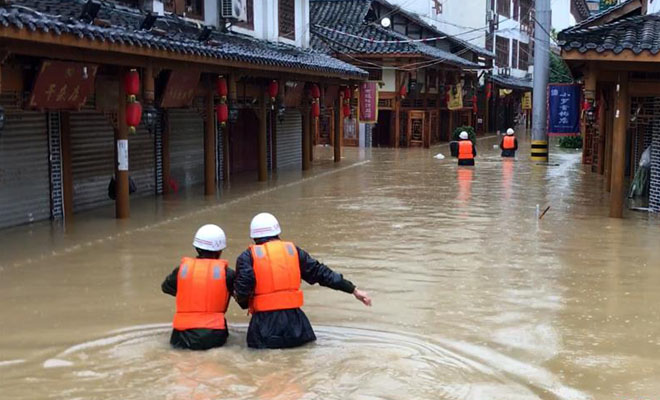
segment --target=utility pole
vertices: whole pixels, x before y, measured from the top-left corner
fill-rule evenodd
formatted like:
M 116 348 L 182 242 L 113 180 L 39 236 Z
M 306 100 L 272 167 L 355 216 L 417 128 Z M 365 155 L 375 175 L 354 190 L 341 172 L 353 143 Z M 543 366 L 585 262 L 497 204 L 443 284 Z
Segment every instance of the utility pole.
M 548 162 L 548 157 L 547 112 L 546 104 L 547 100 L 546 92 L 549 76 L 550 38 L 549 34 L 551 27 L 551 17 L 550 0 L 535 0 L 534 35 L 535 44 L 534 49 L 533 94 L 533 111 L 531 157 L 533 161 L 537 161 Z

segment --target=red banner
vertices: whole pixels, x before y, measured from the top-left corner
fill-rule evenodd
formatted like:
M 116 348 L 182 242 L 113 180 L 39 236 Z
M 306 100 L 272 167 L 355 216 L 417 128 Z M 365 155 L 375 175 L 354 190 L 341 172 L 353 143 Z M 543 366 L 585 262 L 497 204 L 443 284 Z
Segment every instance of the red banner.
M 200 71 L 180 70 L 173 70 L 170 74 L 167 83 L 167 85 L 161 100 L 161 107 L 166 108 L 176 108 L 189 107 L 192 103 L 200 77 Z
M 30 108 L 41 109 L 78 110 L 84 105 L 88 97 L 93 91 L 95 78 L 98 66 L 89 64 L 54 61 L 43 61 L 40 71 L 35 81 L 29 103 Z
M 359 122 L 364 123 L 376 123 L 378 119 L 378 91 L 379 87 L 377 81 L 368 81 L 360 84 L 360 88 L 359 93 L 360 93 L 359 104 Z

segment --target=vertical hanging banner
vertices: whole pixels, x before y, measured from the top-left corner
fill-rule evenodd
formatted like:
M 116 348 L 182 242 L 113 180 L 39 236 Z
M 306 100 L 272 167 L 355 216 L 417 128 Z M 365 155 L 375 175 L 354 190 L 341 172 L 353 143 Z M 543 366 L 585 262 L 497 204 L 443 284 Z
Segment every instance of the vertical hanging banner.
M 570 84 L 549 84 L 547 90 L 547 112 L 548 118 L 547 122 L 548 136 L 555 136 L 580 135 L 580 107 L 581 89 L 580 85 Z
M 358 118 L 360 123 L 376 123 L 378 119 L 378 81 L 368 81 L 360 83 L 359 96 L 359 107 Z
M 448 110 L 455 110 L 462 109 L 463 107 L 462 84 L 459 83 L 451 86 L 448 94 L 449 94 L 447 105 Z
M 531 110 L 532 108 L 532 92 L 526 92 L 523 94 L 522 101 L 522 109 L 525 110 Z

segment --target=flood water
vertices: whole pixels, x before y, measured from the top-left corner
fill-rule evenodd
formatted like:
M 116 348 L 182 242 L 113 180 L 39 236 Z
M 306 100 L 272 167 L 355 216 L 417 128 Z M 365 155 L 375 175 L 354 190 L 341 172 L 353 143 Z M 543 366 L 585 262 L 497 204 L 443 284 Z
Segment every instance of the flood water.
M 492 138 L 479 141 L 479 155 L 475 169 L 458 168 L 453 159 L 437 160 L 432 155 L 448 152 L 446 145 L 430 149 L 374 149 L 366 153 L 348 148 L 339 167 L 323 161 L 300 181 L 300 173 L 286 174 L 271 182 L 235 184 L 216 199 L 177 196 L 133 201 L 131 221 L 113 221 L 111 208 L 76 216 L 76 223 L 65 231 L 45 224 L 0 231 L 0 397 L 8 399 L 616 399 L 659 399 L 660 391 L 660 219 L 631 211 L 624 220 L 608 219 L 608 198 L 602 178 L 580 165 L 580 153 L 552 148 L 551 165 L 543 166 L 528 161 L 529 143 L 523 143 L 517 160 L 501 160 Z M 281 351 L 255 351 L 245 347 L 246 315 L 234 302 L 229 311 L 230 338 L 226 347 L 205 352 L 174 351 L 168 343 L 174 299 L 160 292 L 160 284 L 182 256 L 194 254 L 190 244 L 194 231 L 204 223 L 219 223 L 228 234 L 229 247 L 224 255 L 232 263 L 249 243 L 248 226 L 252 215 L 267 210 L 279 217 L 285 238 L 293 241 L 373 295 L 374 307 L 363 307 L 351 295 L 305 284 L 305 310 L 316 330 L 318 342 L 301 348 Z M 536 218 L 537 208 L 551 207 L 542 220 Z

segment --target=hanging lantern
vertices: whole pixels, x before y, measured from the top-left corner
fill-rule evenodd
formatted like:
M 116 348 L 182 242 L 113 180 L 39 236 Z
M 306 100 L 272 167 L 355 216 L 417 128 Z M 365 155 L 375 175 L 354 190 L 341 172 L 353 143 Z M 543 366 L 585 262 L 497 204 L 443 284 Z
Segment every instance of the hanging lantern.
M 343 93 L 344 91 L 344 100 L 346 101 L 350 100 L 351 96 L 351 91 L 349 87 L 345 87 Z
M 493 84 L 489 83 L 486 86 L 486 99 L 489 100 L 491 98 L 492 94 L 492 85 Z
M 276 80 L 272 80 L 269 85 L 268 88 L 268 93 L 271 99 L 271 102 L 275 102 L 275 100 L 278 94 L 279 88 L 278 82 Z
M 399 96 L 403 99 L 405 99 L 407 95 L 407 87 L 405 83 L 403 84 L 402 84 L 399 90 Z
M 140 81 L 138 72 L 136 69 L 132 69 L 124 75 L 124 90 L 128 96 L 135 96 L 139 93 L 140 85 Z
M 321 98 L 320 97 L 320 89 L 318 85 L 316 84 L 312 84 L 310 91 L 311 97 L 315 99 Z
M 320 106 L 319 102 L 316 102 L 312 103 L 312 109 L 311 107 L 312 117 L 315 118 L 321 117 L 320 116 Z
M 126 124 L 130 127 L 135 127 L 139 125 L 141 121 L 142 115 L 142 105 L 138 102 L 130 102 L 126 107 Z
M 351 111 L 350 104 L 344 104 L 343 107 L 343 113 L 344 117 L 350 117 L 351 113 Z
M 216 106 L 217 120 L 222 126 L 225 126 L 227 121 L 228 121 L 229 115 L 229 111 L 228 107 L 226 103 L 221 103 Z
M 219 76 L 216 82 L 217 88 L 217 92 L 218 96 L 220 96 L 223 101 L 227 99 L 226 98 L 228 93 L 227 82 L 225 77 Z

